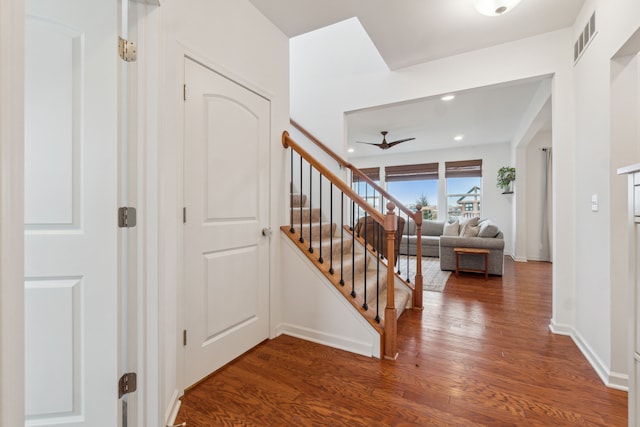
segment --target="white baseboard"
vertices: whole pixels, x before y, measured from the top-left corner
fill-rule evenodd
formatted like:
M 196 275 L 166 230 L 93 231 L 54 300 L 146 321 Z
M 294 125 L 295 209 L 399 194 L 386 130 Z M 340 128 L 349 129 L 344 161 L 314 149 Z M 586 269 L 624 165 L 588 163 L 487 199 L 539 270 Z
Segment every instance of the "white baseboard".
M 278 326 L 278 335 L 283 334 L 309 341 L 346 351 L 369 357 L 373 357 L 380 358 L 380 348 L 374 343 L 360 342 L 333 335 L 320 331 L 314 330 L 290 324 L 283 323 Z
M 165 426 L 171 426 L 175 424 L 175 418 L 176 420 L 181 405 L 181 401 L 179 398 L 180 393 L 175 389 L 174 392 L 169 403 L 168 408 L 166 412 L 166 421 Z
M 596 354 L 577 331 L 572 327 L 568 325 L 564 325 L 556 324 L 552 318 L 549 328 L 554 334 L 569 336 L 573 341 L 605 385 L 610 388 L 624 391 L 628 391 L 628 375 L 610 371 L 610 370 Z
M 565 325 L 556 323 L 554 319 L 551 319 L 551 324 L 550 322 L 549 328 L 553 334 L 571 336 L 573 335 L 573 327 L 569 325 Z
M 629 378 L 627 374 L 624 374 L 615 372 L 611 372 L 609 376 L 609 381 L 607 385 L 608 387 L 619 390 L 628 392 L 629 382 Z

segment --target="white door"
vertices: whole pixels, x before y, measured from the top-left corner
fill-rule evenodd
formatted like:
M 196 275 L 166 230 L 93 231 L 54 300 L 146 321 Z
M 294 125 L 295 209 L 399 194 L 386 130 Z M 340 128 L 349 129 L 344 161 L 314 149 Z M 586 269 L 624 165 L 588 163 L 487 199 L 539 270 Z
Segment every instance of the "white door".
M 117 426 L 118 302 L 117 226 L 118 142 L 117 25 L 118 1 L 48 0 L 26 0 L 25 141 L 25 302 L 26 424 L 44 426 Z
M 185 320 L 187 339 L 185 350 L 185 385 L 191 385 L 267 338 L 269 299 L 268 237 L 262 235 L 262 228 L 268 226 L 270 104 L 266 99 L 188 58 L 184 60 L 186 78 L 184 191 L 186 214 L 184 241 L 185 286 Z

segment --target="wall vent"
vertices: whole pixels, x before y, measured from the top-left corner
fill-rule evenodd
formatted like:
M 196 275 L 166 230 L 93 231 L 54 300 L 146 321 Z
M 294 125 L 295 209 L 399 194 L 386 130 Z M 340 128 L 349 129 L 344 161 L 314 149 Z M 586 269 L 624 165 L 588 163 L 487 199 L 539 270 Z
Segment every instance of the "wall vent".
M 579 35 L 574 45 L 574 64 L 576 64 L 581 57 L 583 53 L 592 41 L 596 34 L 596 16 L 595 11 L 589 19 L 586 24 L 583 30 Z

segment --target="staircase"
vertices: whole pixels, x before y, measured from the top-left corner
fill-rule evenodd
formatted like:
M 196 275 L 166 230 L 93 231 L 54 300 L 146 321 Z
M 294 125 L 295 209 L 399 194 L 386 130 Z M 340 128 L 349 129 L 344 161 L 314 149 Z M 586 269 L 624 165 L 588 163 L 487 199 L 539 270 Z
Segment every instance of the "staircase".
M 311 143 L 334 159 L 343 171 L 350 171 L 351 181 L 366 185 L 364 197 L 290 137 L 288 132 L 283 132 L 282 145 L 289 150 L 290 166 L 289 226 L 280 227 L 289 240 L 291 264 L 284 270 L 285 281 L 290 287 L 284 297 L 287 309 L 280 329 L 292 335 L 360 353 L 393 360 L 397 357 L 397 321 L 406 308 L 422 309 L 422 263 L 416 263 L 415 274 L 403 280 L 393 269 L 398 255 L 398 244 L 405 220 L 415 222 L 416 257 L 420 259 L 422 214 L 419 206 L 413 211 L 404 206 L 357 168 L 345 161 L 292 120 L 291 122 Z M 382 213 L 367 201 L 373 198 L 388 210 Z
M 321 208 L 309 208 L 306 195 L 298 193 L 291 195 L 292 207 L 292 226 L 283 226 L 282 230 L 307 256 L 325 275 L 344 295 L 359 312 L 374 326 L 384 331 L 385 306 L 387 299 L 387 271 L 386 260 L 368 243 L 365 251 L 364 236 L 358 236 L 347 226 L 340 227 L 335 223 L 330 223 L 321 213 Z M 412 296 L 410 287 L 400 278 L 396 277 L 394 289 L 394 304 L 398 319 L 405 309 L 411 307 Z

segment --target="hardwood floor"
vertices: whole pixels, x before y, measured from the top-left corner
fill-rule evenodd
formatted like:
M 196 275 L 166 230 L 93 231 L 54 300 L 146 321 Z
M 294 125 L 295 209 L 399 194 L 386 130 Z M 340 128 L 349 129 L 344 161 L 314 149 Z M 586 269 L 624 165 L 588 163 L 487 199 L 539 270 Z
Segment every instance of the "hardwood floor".
M 459 279 L 452 275 L 443 293 L 425 292 L 424 311 L 407 310 L 398 322 L 399 359 L 391 362 L 364 357 L 286 336 L 265 342 L 218 371 L 185 394 L 177 422 L 187 421 L 187 427 L 214 426 L 581 426 L 627 426 L 627 393 L 606 388 L 569 337 L 554 335 L 548 329 L 551 312 L 551 264 L 538 262 L 516 263 L 507 259 L 503 278 L 490 276 L 486 283 L 481 274 L 461 273 Z

